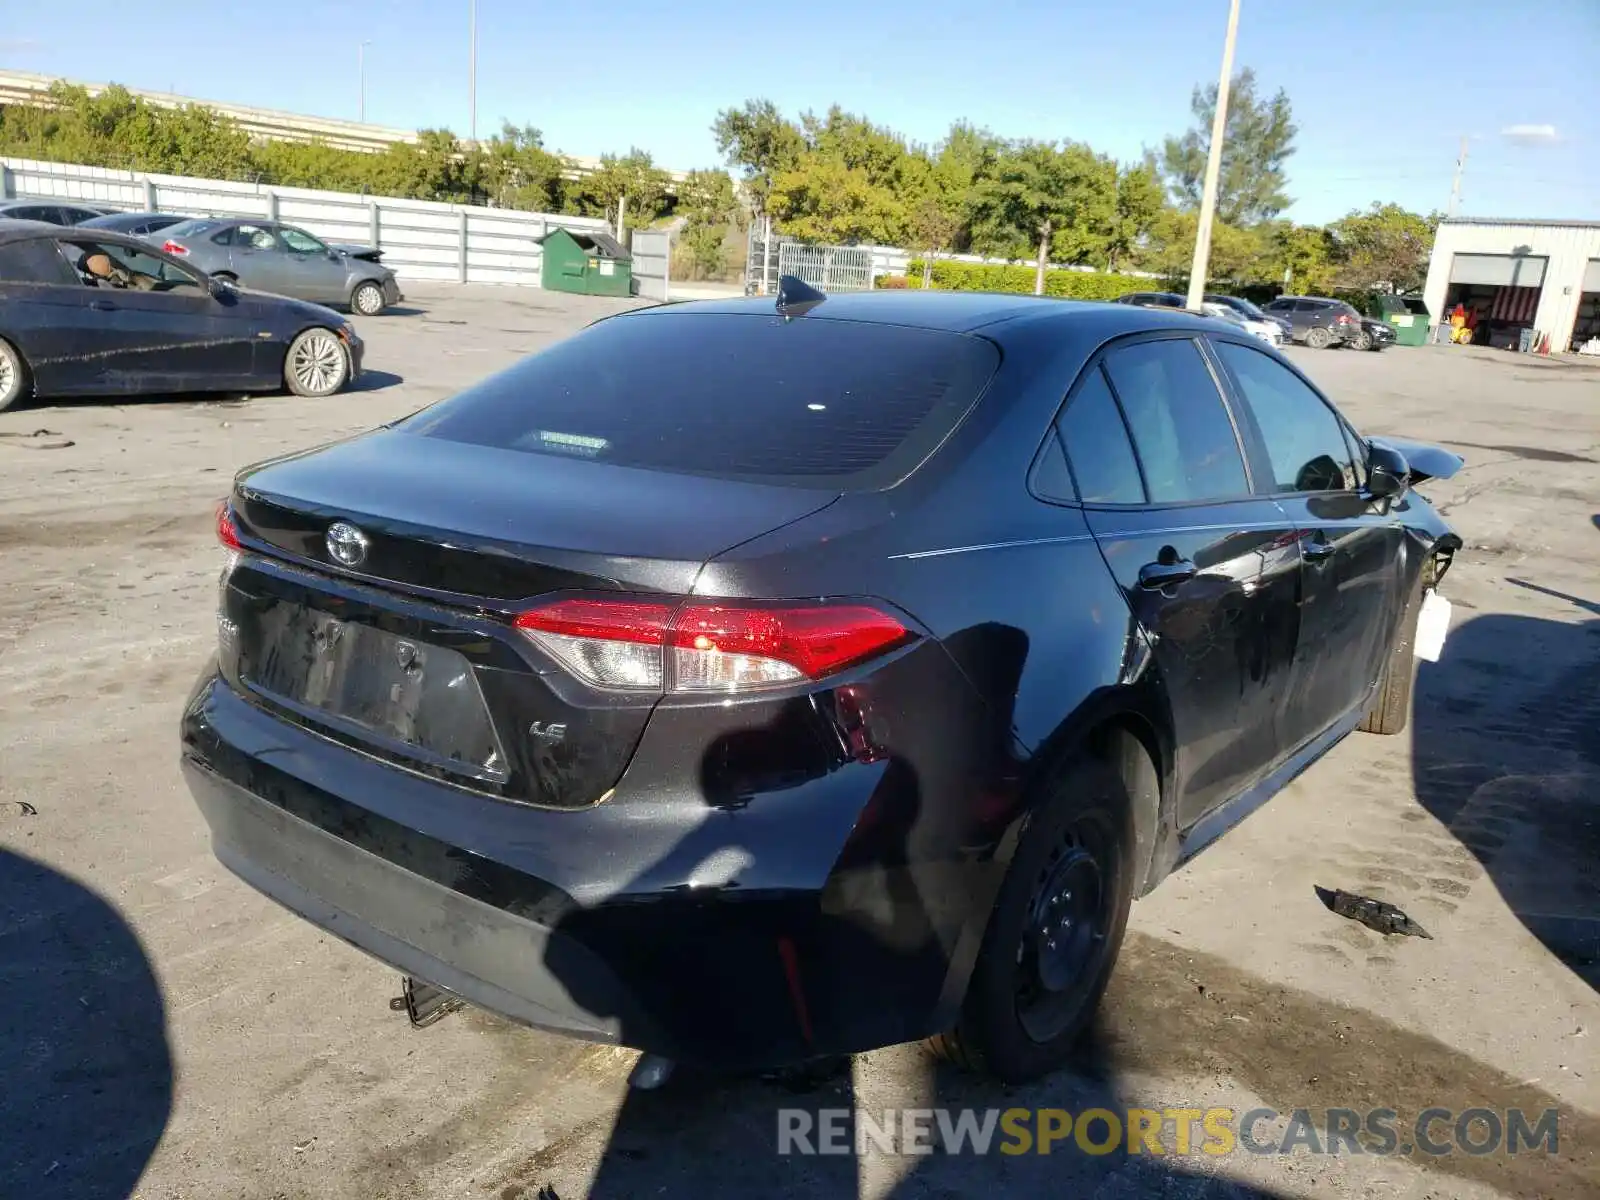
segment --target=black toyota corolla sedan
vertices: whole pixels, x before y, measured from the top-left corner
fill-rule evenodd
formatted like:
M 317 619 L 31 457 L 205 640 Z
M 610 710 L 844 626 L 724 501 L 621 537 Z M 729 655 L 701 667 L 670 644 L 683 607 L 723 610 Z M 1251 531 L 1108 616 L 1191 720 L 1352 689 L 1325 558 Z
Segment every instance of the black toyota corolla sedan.
M 1405 725 L 1415 655 L 1437 656 L 1449 609 L 1436 590 L 1460 542 L 1413 487 L 1462 461 L 1438 447 L 1364 439 L 1289 361 L 1235 327 L 1180 312 L 996 295 L 878 293 L 821 298 L 786 280 L 784 299 L 672 304 L 611 317 L 451 398 L 377 431 L 243 470 L 217 516 L 228 559 L 220 590 L 219 647 L 182 713 L 182 766 L 223 863 L 267 895 L 421 982 L 527 1024 L 716 1069 L 773 1066 L 927 1037 L 954 1058 L 1013 1080 L 1063 1063 L 1108 982 L 1131 902 L 1358 727 L 1391 734 Z
M 352 324 L 329 309 L 296 300 L 250 291 L 205 276 L 135 236 L 111 230 L 0 219 L 0 410 L 29 394 L 42 399 L 79 396 L 231 391 L 268 391 L 286 387 L 301 395 L 321 397 L 337 393 L 360 374 L 363 345 Z

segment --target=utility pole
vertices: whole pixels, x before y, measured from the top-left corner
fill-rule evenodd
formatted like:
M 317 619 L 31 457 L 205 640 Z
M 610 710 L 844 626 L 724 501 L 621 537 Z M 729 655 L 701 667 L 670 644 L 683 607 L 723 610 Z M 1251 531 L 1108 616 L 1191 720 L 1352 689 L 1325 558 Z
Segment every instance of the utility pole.
M 1230 10 L 1220 76 L 1195 245 L 1186 304 L 1190 310 L 1199 310 L 1203 299 L 1208 269 L 1212 226 L 1214 222 L 1233 61 L 1241 0 L 1231 0 Z
M 365 72 L 364 67 L 364 56 L 365 48 L 371 44 L 370 40 L 362 40 L 358 46 L 358 65 L 360 94 L 358 112 L 358 120 L 364 123 Z
M 1469 137 L 1464 135 L 1461 139 L 1459 156 L 1456 165 L 1447 215 L 1452 218 L 1456 216 L 1459 204 L 1461 187 L 1464 168 L 1468 156 Z
M 469 70 L 469 141 L 476 143 L 476 102 L 477 54 L 476 21 L 476 0 L 469 0 L 469 41 L 470 45 Z

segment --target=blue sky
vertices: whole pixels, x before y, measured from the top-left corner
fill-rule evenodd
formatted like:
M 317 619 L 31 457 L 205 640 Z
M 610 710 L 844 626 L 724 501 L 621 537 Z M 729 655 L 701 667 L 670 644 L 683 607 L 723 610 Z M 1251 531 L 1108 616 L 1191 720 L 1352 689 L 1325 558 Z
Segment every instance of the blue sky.
M 487 134 L 504 118 L 540 127 L 550 148 L 591 155 L 641 146 L 665 166 L 688 168 L 717 162 L 709 126 L 717 110 L 765 94 L 791 114 L 837 102 L 919 140 L 934 141 L 958 117 L 1012 136 L 1079 139 L 1126 159 L 1187 126 L 1191 86 L 1218 73 L 1227 0 L 990 0 L 806 0 L 783 4 L 693 0 L 552 5 L 514 0 L 478 0 L 478 129 Z M 1287 88 L 1301 132 L 1289 170 L 1294 219 L 1321 222 L 1380 199 L 1420 210 L 1446 207 L 1460 137 L 1471 136 L 1461 212 L 1480 215 L 1600 219 L 1600 105 L 1596 105 L 1594 64 L 1600 60 L 1600 0 L 1525 0 L 1498 13 L 1395 0 L 1329 4 L 1244 0 L 1236 65 L 1252 65 L 1265 89 Z M 468 0 L 321 0 L 307 6 L 81 0 L 49 6 L 6 0 L 0 66 L 353 119 L 358 111 L 358 43 L 367 38 L 366 115 L 369 122 L 468 128 Z

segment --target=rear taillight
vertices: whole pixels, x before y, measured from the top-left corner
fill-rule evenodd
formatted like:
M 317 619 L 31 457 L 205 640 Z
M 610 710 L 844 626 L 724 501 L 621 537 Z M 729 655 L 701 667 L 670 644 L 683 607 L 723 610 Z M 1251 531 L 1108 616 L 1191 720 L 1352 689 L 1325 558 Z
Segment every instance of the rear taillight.
M 904 644 L 916 636 L 898 620 L 877 608 L 861 604 L 756 604 L 730 601 L 566 598 L 518 615 L 515 625 L 583 681 L 607 689 L 709 693 L 741 692 L 819 679 Z
M 190 252 L 184 244 L 169 239 L 164 241 L 163 247 L 163 251 L 169 254 L 180 256 L 185 256 Z
M 234 553 L 242 549 L 238 528 L 234 520 L 228 501 L 224 500 L 217 503 L 215 522 L 217 539 L 224 548 Z

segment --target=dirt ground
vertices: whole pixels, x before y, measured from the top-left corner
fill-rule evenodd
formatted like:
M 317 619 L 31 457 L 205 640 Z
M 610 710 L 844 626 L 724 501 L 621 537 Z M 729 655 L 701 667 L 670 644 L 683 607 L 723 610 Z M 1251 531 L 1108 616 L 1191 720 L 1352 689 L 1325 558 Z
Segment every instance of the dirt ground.
M 938 1069 L 914 1046 L 874 1052 L 810 1091 L 761 1080 L 690 1081 L 656 1094 L 626 1091 L 631 1053 L 567 1042 L 467 1011 L 419 1033 L 389 1010 L 395 974 L 262 900 L 218 866 L 177 771 L 177 711 L 215 636 L 212 507 L 237 467 L 405 414 L 578 327 L 609 305 L 525 291 L 468 288 L 421 292 L 405 311 L 360 322 L 371 372 L 350 395 L 25 406 L 0 416 L 0 432 L 56 435 L 0 439 L 0 1196 L 379 1200 L 402 1197 L 965 1197 L 1593 1197 L 1600 1194 L 1600 424 L 1600 371 L 1500 353 L 1442 348 L 1295 354 L 1363 430 L 1440 439 L 1469 459 L 1456 480 L 1425 486 L 1468 542 L 1445 586 L 1456 618 L 1443 661 L 1422 666 L 1413 726 L 1398 738 L 1355 735 L 1231 835 L 1136 906 L 1127 947 L 1081 1069 L 1027 1089 L 1003 1089 Z M 1255 1137 L 1274 1142 L 1295 1109 L 1397 1109 L 1405 1144 L 1416 1114 L 1430 1107 L 1560 1112 L 1558 1153 L 1357 1154 L 1091 1155 L 1064 1143 L 1051 1154 L 778 1156 L 778 1110 L 1055 1107 L 1275 1109 Z M 1325 910 L 1314 887 L 1356 889 L 1400 903 L 1433 938 L 1384 938 Z

